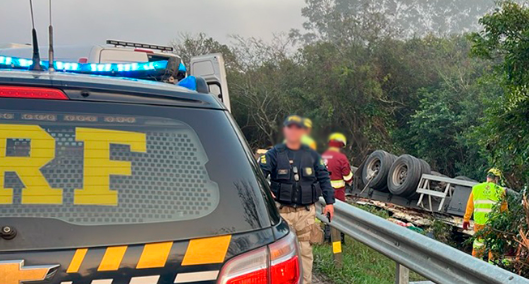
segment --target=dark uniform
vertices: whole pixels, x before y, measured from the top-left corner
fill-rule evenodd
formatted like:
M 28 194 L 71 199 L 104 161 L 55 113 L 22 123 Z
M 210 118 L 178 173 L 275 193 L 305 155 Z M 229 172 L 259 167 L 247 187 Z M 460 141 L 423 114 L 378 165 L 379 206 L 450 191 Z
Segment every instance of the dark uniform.
M 322 194 L 327 204 L 334 204 L 334 190 L 331 185 L 329 173 L 323 161 L 318 153 L 304 144 L 299 150 L 292 150 L 287 148 L 285 144 L 279 144 L 272 148 L 264 155 L 260 159 L 260 165 L 265 175 L 271 177 L 271 189 L 279 208 L 281 215 L 289 224 L 298 237 L 301 252 L 304 275 L 304 284 L 310 284 L 312 277 L 312 265 L 313 261 L 312 248 L 310 243 L 311 231 L 315 221 L 315 204 Z

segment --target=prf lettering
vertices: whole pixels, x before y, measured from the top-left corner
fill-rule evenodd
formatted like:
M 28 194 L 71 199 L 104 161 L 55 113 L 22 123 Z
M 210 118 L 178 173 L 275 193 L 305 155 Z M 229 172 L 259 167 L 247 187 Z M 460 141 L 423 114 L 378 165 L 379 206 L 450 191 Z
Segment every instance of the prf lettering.
M 24 185 L 21 198 L 22 204 L 62 204 L 63 198 L 63 190 L 51 187 L 41 172 L 40 169 L 55 158 L 55 139 L 43 129 L 36 125 L 24 125 L 0 124 L 0 204 L 13 204 L 13 188 L 5 188 L 5 172 L 15 172 Z M 83 188 L 74 190 L 74 205 L 95 205 L 118 206 L 118 192 L 110 188 L 110 175 L 131 175 L 131 162 L 110 160 L 110 144 L 116 144 L 129 145 L 132 152 L 146 152 L 146 135 L 142 133 L 89 128 L 76 128 L 76 140 L 84 142 L 84 155 Z M 7 143 L 8 139 L 30 139 L 30 147 L 29 156 L 21 157 L 7 156 Z

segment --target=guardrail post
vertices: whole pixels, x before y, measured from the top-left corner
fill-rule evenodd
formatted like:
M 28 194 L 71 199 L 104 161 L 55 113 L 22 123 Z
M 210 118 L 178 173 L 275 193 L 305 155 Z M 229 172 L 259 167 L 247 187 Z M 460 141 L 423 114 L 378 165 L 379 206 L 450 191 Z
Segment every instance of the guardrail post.
M 396 279 L 395 283 L 398 284 L 409 284 L 409 269 L 399 263 L 396 263 Z
M 333 257 L 336 267 L 341 268 L 343 264 L 342 249 L 341 236 L 341 232 L 335 228 L 331 227 L 331 238 L 333 253 Z

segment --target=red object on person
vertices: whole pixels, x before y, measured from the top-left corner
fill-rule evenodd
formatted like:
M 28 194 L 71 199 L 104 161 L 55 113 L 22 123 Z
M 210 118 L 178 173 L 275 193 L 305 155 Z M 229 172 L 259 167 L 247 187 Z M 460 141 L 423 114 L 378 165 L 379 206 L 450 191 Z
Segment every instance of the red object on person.
M 322 158 L 325 163 L 330 174 L 331 184 L 335 190 L 335 198 L 342 201 L 345 201 L 345 187 L 346 183 L 351 183 L 353 176 L 351 170 L 350 164 L 347 158 L 344 154 L 340 152 L 338 148 L 332 147 L 326 151 L 322 154 Z

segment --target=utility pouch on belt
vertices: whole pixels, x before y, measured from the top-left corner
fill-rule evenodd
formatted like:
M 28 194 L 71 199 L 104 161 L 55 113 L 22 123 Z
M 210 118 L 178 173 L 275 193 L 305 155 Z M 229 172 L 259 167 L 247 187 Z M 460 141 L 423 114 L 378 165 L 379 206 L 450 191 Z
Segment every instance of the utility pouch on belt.
M 301 183 L 300 187 L 301 189 L 301 205 L 309 205 L 314 203 L 314 192 L 313 194 L 314 189 L 313 184 L 307 183 Z
M 286 184 L 282 183 L 280 184 L 279 195 L 278 200 L 285 203 L 291 203 L 293 200 L 294 193 L 294 188 L 292 184 Z
M 314 245 L 317 244 L 322 244 L 323 242 L 324 237 L 324 233 L 319 223 L 315 223 L 311 225 L 310 240 L 309 239 L 310 244 Z

